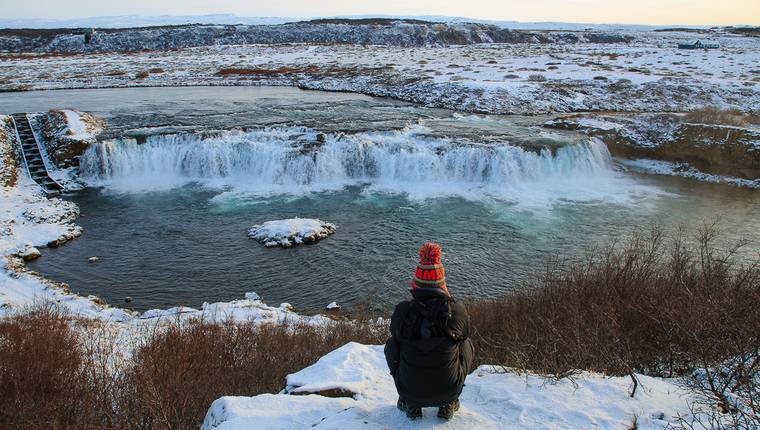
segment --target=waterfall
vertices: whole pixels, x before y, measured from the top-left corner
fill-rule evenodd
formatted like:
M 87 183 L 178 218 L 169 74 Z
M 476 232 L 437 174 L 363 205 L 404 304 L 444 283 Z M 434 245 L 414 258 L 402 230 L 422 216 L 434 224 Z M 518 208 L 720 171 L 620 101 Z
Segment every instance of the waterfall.
M 138 191 L 168 189 L 192 183 L 258 193 L 298 193 L 340 189 L 351 184 L 366 184 L 370 190 L 405 194 L 422 197 L 444 195 L 508 197 L 514 190 L 535 187 L 542 189 L 562 188 L 574 183 L 589 186 L 607 181 L 615 175 L 610 154 L 603 143 L 592 140 L 582 144 L 570 144 L 553 150 L 530 151 L 507 143 L 483 145 L 421 135 L 413 129 L 391 132 L 328 135 L 318 144 L 315 131 L 299 128 L 276 128 L 249 132 L 231 131 L 204 137 L 192 134 L 150 136 L 142 145 L 131 139 L 106 141 L 91 146 L 81 159 L 81 176 L 89 185 L 110 187 L 122 191 Z

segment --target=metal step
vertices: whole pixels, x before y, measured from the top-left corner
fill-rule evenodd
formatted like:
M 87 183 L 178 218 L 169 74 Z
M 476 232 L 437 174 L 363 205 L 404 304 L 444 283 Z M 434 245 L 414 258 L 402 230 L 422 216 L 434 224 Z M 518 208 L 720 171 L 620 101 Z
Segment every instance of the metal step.
M 49 196 L 59 195 L 63 187 L 49 175 L 48 170 L 41 152 L 41 148 L 34 134 L 30 123 L 26 114 L 12 114 L 11 117 L 20 146 L 23 161 L 29 175 L 42 189 Z

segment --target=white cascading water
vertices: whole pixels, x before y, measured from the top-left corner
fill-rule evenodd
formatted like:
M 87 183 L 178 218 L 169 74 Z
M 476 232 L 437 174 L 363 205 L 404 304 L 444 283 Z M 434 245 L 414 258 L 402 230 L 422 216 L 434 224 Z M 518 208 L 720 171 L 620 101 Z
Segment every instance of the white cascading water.
M 458 144 L 454 141 L 420 136 L 414 129 L 395 132 L 328 135 L 322 145 L 309 148 L 304 142 L 316 142 L 316 133 L 308 129 L 282 128 L 248 132 L 225 132 L 220 135 L 202 138 L 197 135 L 166 135 L 149 137 L 142 145 L 130 139 L 108 141 L 91 146 L 81 159 L 81 175 L 88 184 L 126 192 L 169 189 L 192 183 L 256 194 L 300 193 L 339 189 L 352 184 L 368 184 L 368 190 L 406 194 L 413 198 L 437 196 L 458 196 L 475 199 L 486 197 L 520 200 L 535 198 L 583 200 L 612 197 L 619 192 L 617 184 L 621 179 L 614 170 L 610 154 L 603 143 L 595 141 L 564 146 L 555 151 L 543 150 L 539 153 L 506 144 L 490 145 Z

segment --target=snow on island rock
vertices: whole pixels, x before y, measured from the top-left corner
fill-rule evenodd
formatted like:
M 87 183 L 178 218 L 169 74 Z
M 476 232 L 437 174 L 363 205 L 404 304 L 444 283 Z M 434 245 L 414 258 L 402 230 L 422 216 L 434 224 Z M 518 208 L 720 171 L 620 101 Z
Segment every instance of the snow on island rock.
M 388 373 L 382 346 L 369 346 L 351 342 L 329 353 L 313 365 L 287 377 L 287 388 L 280 394 L 264 394 L 252 397 L 223 397 L 213 402 L 204 420 L 202 430 L 238 430 L 256 428 L 278 429 L 293 428 L 373 429 L 428 428 L 467 429 L 628 429 L 635 418 L 639 430 L 664 428 L 681 416 L 689 415 L 688 398 L 672 380 L 637 375 L 641 384 L 634 398 L 630 398 L 631 379 L 627 377 L 610 377 L 584 372 L 571 379 L 555 380 L 534 375 L 518 374 L 495 366 L 481 366 L 468 376 L 461 398 L 461 409 L 449 423 L 437 418 L 435 409 L 423 409 L 424 417 L 413 422 L 396 409 L 397 394 L 392 378 Z
M 261 225 L 254 225 L 248 232 L 249 237 L 262 243 L 268 247 L 279 246 L 287 248 L 299 244 L 316 242 L 335 232 L 337 228 L 334 224 L 325 222 L 318 219 L 296 218 L 289 219 L 269 221 Z

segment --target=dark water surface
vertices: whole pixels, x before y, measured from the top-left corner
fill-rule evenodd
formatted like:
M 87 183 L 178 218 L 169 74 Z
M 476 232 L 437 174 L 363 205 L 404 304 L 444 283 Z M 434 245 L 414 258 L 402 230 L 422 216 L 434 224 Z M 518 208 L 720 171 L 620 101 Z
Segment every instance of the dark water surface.
M 723 212 L 722 226 L 736 239 L 743 231 L 757 239 L 759 210 L 741 202 L 752 195 L 720 186 L 699 187 L 710 194 L 685 196 L 692 184 L 682 180 L 668 180 L 667 189 L 681 192 L 682 197 L 661 201 L 653 208 L 642 209 L 615 205 L 559 205 L 550 213 L 535 213 L 501 202 L 479 203 L 450 197 L 426 202 L 409 202 L 402 196 L 366 195 L 354 187 L 341 192 L 297 198 L 276 198 L 215 201 L 216 193 L 190 186 L 171 191 L 118 196 L 89 189 L 70 198 L 82 208 L 85 236 L 57 249 L 49 250 L 31 267 L 54 279 L 70 283 L 79 293 L 100 295 L 112 303 L 120 303 L 125 296 L 132 296 L 138 309 L 184 305 L 198 306 L 205 301 L 224 301 L 243 297 L 244 292 L 255 291 L 274 304 L 287 301 L 303 309 L 317 310 L 333 300 L 346 304 L 371 298 L 380 306 L 386 306 L 404 295 L 416 261 L 416 248 L 427 239 L 442 243 L 450 288 L 457 296 L 469 298 L 493 297 L 507 292 L 546 258 L 555 255 L 579 255 L 595 243 L 655 220 L 667 224 L 691 222 Z M 296 216 L 316 217 L 338 224 L 338 232 L 319 244 L 288 249 L 269 249 L 246 237 L 246 231 L 255 223 Z M 101 257 L 96 264 L 87 263 L 89 256 Z

